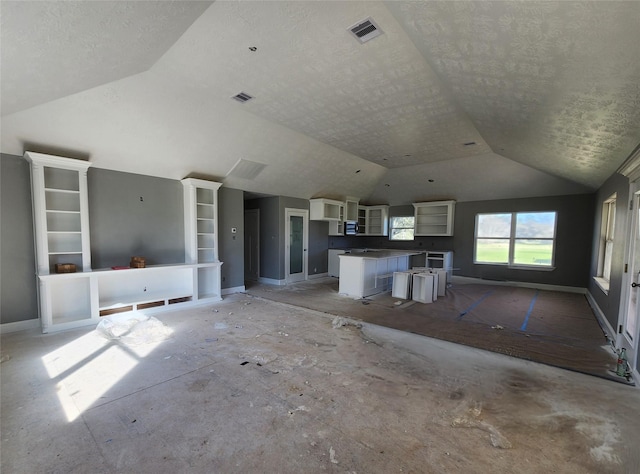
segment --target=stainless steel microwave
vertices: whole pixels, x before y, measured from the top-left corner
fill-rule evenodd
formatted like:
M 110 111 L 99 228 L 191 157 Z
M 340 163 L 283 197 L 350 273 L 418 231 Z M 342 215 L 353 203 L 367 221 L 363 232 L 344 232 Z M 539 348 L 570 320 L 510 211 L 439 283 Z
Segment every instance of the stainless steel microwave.
M 358 222 L 354 221 L 347 221 L 345 222 L 344 223 L 344 235 L 357 235 L 358 233 Z

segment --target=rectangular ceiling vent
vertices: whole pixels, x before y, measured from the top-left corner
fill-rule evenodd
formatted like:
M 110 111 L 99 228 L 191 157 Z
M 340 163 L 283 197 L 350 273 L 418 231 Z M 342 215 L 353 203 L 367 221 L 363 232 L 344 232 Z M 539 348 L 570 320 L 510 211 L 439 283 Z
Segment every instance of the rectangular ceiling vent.
M 253 97 L 250 95 L 244 92 L 241 92 L 231 98 L 238 101 L 239 102 L 244 103 L 252 99 Z
M 361 43 L 364 43 L 376 37 L 381 35 L 383 32 L 373 19 L 370 17 L 354 25 L 349 28 L 350 33 Z
M 249 161 L 250 160 L 239 159 L 236 163 L 228 173 L 227 176 L 231 176 L 245 179 L 252 180 L 256 178 L 266 166 L 265 164 Z

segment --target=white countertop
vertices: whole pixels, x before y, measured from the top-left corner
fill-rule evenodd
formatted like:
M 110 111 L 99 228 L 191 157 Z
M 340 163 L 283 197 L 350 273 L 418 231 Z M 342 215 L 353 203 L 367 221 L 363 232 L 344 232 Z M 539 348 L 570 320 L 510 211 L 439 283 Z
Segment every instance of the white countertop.
M 413 250 L 382 250 L 368 250 L 356 252 L 347 253 L 338 255 L 341 258 L 354 258 L 352 257 L 375 259 L 389 258 L 401 256 L 419 255 L 425 251 Z

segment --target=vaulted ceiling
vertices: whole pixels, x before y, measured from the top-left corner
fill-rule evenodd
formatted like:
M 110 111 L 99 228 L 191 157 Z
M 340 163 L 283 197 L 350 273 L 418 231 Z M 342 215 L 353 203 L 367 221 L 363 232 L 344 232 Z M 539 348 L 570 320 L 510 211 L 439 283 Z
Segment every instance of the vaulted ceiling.
M 357 196 L 365 202 L 397 204 L 444 198 L 462 201 L 581 193 L 595 190 L 623 163 L 640 141 L 640 2 L 540 1 L 403 2 L 301 1 L 264 2 L 238 1 L 199 2 L 181 1 L 28 2 L 3 0 L 0 5 L 1 35 L 2 153 L 21 155 L 26 149 L 91 159 L 96 167 L 177 179 L 190 175 L 212 177 L 235 189 L 305 198 Z M 348 29 L 370 17 L 384 33 L 361 44 Z M 263 164 L 252 177 L 232 170 L 239 165 Z M 254 97 L 244 104 L 231 98 L 241 91 Z

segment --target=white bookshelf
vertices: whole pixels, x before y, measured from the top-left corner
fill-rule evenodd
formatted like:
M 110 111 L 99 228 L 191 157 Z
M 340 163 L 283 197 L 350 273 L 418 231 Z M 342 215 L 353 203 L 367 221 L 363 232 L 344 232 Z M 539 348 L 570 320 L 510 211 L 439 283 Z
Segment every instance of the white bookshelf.
M 36 238 L 35 242 L 37 271 L 39 275 L 55 273 L 55 264 L 70 263 L 75 264 L 78 271 L 90 271 L 91 265 L 87 184 L 87 171 L 91 164 L 85 161 L 30 152 L 26 152 L 24 158 L 30 163 L 31 171 L 33 214 Z
M 182 179 L 184 194 L 185 262 L 197 266 L 194 275 L 194 300 L 221 300 L 221 264 L 218 253 L 218 190 L 222 184 L 217 182 L 191 178 Z

